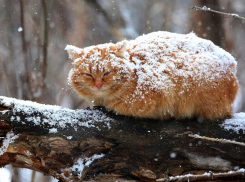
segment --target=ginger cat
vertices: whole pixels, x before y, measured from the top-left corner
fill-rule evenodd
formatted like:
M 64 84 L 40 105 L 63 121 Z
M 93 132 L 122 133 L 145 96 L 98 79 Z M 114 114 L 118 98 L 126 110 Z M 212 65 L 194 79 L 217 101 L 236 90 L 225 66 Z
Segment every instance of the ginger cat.
M 97 105 L 104 106 L 109 110 L 112 110 L 118 114 L 144 118 L 149 118 L 166 120 L 184 118 L 193 118 L 202 117 L 208 119 L 226 118 L 232 115 L 233 107 L 233 103 L 237 94 L 239 86 L 236 76 L 236 67 L 237 63 L 231 55 L 208 40 L 199 38 L 193 33 L 185 35 L 160 31 L 141 36 L 134 40 L 119 42 L 115 44 L 111 43 L 93 46 L 82 49 L 69 45 L 66 48 L 70 57 L 74 62 L 68 78 L 70 83 L 76 92 L 84 99 Z

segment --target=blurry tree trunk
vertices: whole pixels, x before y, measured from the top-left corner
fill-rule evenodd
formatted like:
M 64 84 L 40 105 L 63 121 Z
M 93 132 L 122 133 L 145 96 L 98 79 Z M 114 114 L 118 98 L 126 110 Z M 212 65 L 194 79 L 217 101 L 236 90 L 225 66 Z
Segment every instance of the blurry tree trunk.
M 198 11 L 194 11 L 193 14 L 193 24 L 194 32 L 200 37 L 211 40 L 213 42 L 217 45 L 221 46 L 222 44 L 222 40 L 224 36 L 224 33 L 222 23 L 222 18 L 221 16 L 214 13 L 208 12 Z M 204 6 L 209 7 L 213 9 L 219 9 L 219 1 L 209 0 L 195 0 L 194 2 L 196 6 L 202 7 Z
M 48 12 L 47 7 L 46 0 L 42 0 L 42 4 L 43 14 L 43 20 L 44 24 L 43 31 L 43 51 L 42 70 L 42 85 L 40 85 L 41 89 L 41 96 L 44 97 L 44 94 L 46 86 L 47 69 L 47 64 L 48 48 L 48 39 L 49 25 Z
M 193 19 L 192 23 L 194 31 L 198 36 L 212 41 L 213 42 L 217 45 L 223 48 L 227 51 L 231 53 L 233 49 L 233 43 L 231 29 L 230 24 L 233 19 L 232 18 L 228 18 L 222 15 L 213 12 L 205 11 L 193 11 Z M 223 7 L 227 7 L 225 9 L 228 13 L 232 13 L 233 12 L 230 7 L 231 7 L 231 2 L 225 2 L 210 0 L 194 0 L 195 6 L 202 7 L 207 6 L 205 7 L 210 8 L 214 10 L 220 10 L 222 6 Z
M 22 72 L 22 76 L 21 83 L 22 90 L 26 90 L 21 92 L 23 94 L 21 98 L 23 99 L 27 99 L 32 100 L 32 94 L 29 92 L 33 89 L 31 89 L 30 80 L 29 73 L 30 75 L 30 67 L 29 65 L 30 61 L 27 50 L 27 44 L 25 36 L 25 27 L 24 10 L 24 5 L 23 0 L 19 0 L 20 6 L 20 22 L 21 26 L 19 31 L 21 32 L 22 46 L 22 50 L 24 57 L 24 59 L 25 71 Z
M 225 39 L 224 37 L 224 43 L 223 48 L 227 51 L 231 53 L 233 52 L 234 44 L 234 37 L 232 33 L 232 23 L 233 25 L 232 21 L 236 20 L 233 18 L 224 18 L 223 16 L 223 23 L 224 35 Z M 231 3 L 233 2 L 230 1 L 226 1 L 228 2 L 222 2 L 225 4 L 221 5 L 225 7 L 226 11 L 231 13 L 232 12 L 233 12 Z
M 31 176 L 31 182 L 35 182 L 36 171 L 32 171 Z
M 226 30 L 227 26 L 224 25 L 224 16 L 215 13 L 202 11 L 193 11 L 193 21 L 192 21 L 194 32 L 200 37 L 211 40 L 213 42 L 217 45 L 224 48 L 225 49 L 230 52 L 231 52 L 232 48 L 232 44 L 229 35 L 230 37 L 228 30 Z M 195 6 L 201 7 L 205 6 L 212 9 L 217 10 L 221 10 L 220 1 L 208 0 L 196 0 L 192 2 L 194 2 Z
M 46 88 L 47 67 L 48 45 L 49 22 L 48 11 L 47 7 L 46 0 L 42 0 L 41 3 L 43 14 L 43 26 L 39 26 L 44 28 L 43 29 L 42 50 L 42 61 L 39 68 L 42 76 L 38 76 L 35 72 L 32 71 L 32 66 L 31 52 L 28 41 L 26 40 L 26 36 L 25 17 L 24 4 L 23 0 L 19 0 L 20 6 L 20 20 L 21 28 L 20 30 L 21 34 L 22 46 L 22 50 L 24 58 L 24 65 L 25 69 L 22 73 L 21 86 L 22 90 L 25 90 L 22 93 L 22 98 L 24 99 L 31 100 L 39 102 L 41 102 L 44 93 Z
M 12 175 L 12 177 L 11 182 L 20 182 L 20 176 L 19 169 L 17 168 L 12 167 L 14 168 L 11 170 L 13 170 Z
M 19 93 L 20 89 L 19 90 L 18 86 L 20 83 L 19 81 L 19 77 L 14 77 L 14 81 L 18 83 L 18 84 L 10 84 L 8 79 L 6 79 L 11 77 L 11 72 L 10 74 L 7 68 L 7 64 L 6 61 L 3 61 L 3 65 L 4 71 L 3 73 L 5 77 L 4 80 L 5 83 L 4 84 L 6 91 L 6 92 L 9 96 L 14 95 L 18 95 L 18 99 L 20 95 L 22 95 L 23 94 Z M 9 23 L 6 25 L 8 32 L 12 34 L 13 32 L 14 27 L 13 24 L 12 7 L 11 9 L 12 2 L 8 0 L 5 0 L 4 2 L 6 5 L 5 12 L 9 19 Z M 10 53 L 9 57 L 12 58 L 14 57 L 14 51 L 13 45 L 12 36 L 7 36 L 8 40 L 7 39 L 8 48 L 10 52 Z M 17 74 L 15 71 L 15 75 Z
M 10 164 L 16 167 L 22 167 L 32 169 L 53 176 L 63 182 L 78 181 L 114 181 L 118 180 L 151 181 L 219 181 L 223 180 L 237 182 L 245 179 L 244 170 L 229 172 L 239 168 L 245 168 L 245 159 L 244 152 L 245 140 L 241 134 L 225 130 L 220 126 L 221 121 L 204 121 L 200 122 L 188 120 L 183 121 L 161 121 L 145 119 L 145 120 L 115 115 L 100 107 L 96 107 L 74 113 L 70 116 L 70 110 L 55 107 L 55 113 L 49 105 L 49 110 L 41 112 L 23 101 L 9 101 L 9 98 L 0 97 L 0 121 L 9 124 L 15 133 L 9 132 L 6 136 L 4 141 L 10 141 L 13 136 L 16 138 L 5 147 L 0 150 L 7 150 L 0 157 L 0 167 Z M 57 116 L 57 112 L 66 118 L 67 122 L 61 121 L 62 127 L 58 123 L 50 125 Z M 71 122 L 72 120 L 80 118 L 77 124 Z M 58 133 L 50 133 L 50 131 L 57 128 Z M 45 104 L 39 107 L 46 108 Z M 41 121 L 40 125 L 35 123 Z M 63 119 L 61 117 L 58 122 Z
M 86 3 L 94 9 L 95 9 L 97 13 L 102 15 L 104 17 L 108 24 L 110 28 L 111 34 L 114 35 L 115 38 L 117 38 L 117 40 L 125 39 L 121 33 L 120 32 L 120 28 L 125 27 L 126 22 L 125 21 L 122 16 L 110 16 L 110 14 L 104 9 L 103 8 L 100 4 L 98 0 L 86 0 Z M 115 18 L 116 17 L 118 18 Z

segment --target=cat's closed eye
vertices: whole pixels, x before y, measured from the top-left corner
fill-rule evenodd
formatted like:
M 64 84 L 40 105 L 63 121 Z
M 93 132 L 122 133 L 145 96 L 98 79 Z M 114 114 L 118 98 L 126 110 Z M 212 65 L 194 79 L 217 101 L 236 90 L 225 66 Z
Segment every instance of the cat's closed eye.
M 109 75 L 111 71 L 109 71 L 105 73 L 102 75 L 105 76 Z
M 84 76 L 90 77 L 94 78 L 93 77 L 92 75 L 88 73 L 84 73 Z

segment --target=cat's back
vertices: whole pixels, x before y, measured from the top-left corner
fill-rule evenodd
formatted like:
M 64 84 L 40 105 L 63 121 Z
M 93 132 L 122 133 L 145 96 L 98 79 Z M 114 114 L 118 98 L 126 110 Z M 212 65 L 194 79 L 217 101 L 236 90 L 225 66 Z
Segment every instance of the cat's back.
M 134 40 L 128 42 L 127 51 L 129 55 L 128 59 L 133 63 L 137 81 L 137 86 L 134 93 L 139 93 L 138 100 L 140 100 L 140 94 L 147 96 L 150 92 L 153 96 L 146 101 L 149 105 L 154 102 L 154 111 L 152 117 L 156 116 L 155 109 L 160 114 L 159 118 L 168 118 L 169 116 L 177 118 L 184 117 L 202 116 L 206 118 L 222 118 L 231 115 L 232 111 L 232 104 L 235 99 L 239 85 L 236 76 L 236 68 L 237 62 L 229 53 L 215 45 L 211 41 L 199 38 L 193 33 L 187 34 L 178 34 L 167 32 L 156 32 L 141 36 Z
M 161 31 L 141 36 L 134 40 L 128 42 L 127 51 L 129 54 L 128 58 L 133 64 L 134 69 L 136 72 L 138 80 L 138 85 L 150 86 L 152 89 L 161 90 L 168 90 L 171 88 L 181 84 L 186 85 L 192 82 L 197 82 L 201 84 L 203 81 L 212 83 L 220 79 L 236 77 L 236 60 L 227 52 L 215 45 L 210 41 L 197 37 L 194 33 L 186 34 L 179 34 Z

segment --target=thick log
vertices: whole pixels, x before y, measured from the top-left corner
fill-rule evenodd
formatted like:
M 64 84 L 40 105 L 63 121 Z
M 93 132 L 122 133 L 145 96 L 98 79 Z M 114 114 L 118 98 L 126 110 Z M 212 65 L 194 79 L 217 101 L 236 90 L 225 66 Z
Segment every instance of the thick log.
M 140 119 L 116 115 L 111 112 L 107 112 L 103 107 L 95 107 L 84 110 L 71 110 L 62 108 L 58 106 L 50 106 L 4 97 L 0 97 L 0 121 L 8 125 L 0 152 L 0 167 L 10 164 L 16 167 L 29 168 L 53 176 L 61 181 L 87 181 L 91 180 L 102 181 L 124 180 L 143 181 L 218 181 L 222 180 L 237 181 L 244 179 L 245 158 L 244 151 L 245 140 L 242 128 L 236 131 L 232 130 L 227 130 L 228 126 L 223 123 L 226 121 L 210 121 L 200 118 L 197 120 L 183 120 L 165 121 L 144 119 Z M 245 118 L 226 120 L 231 121 L 241 120 L 245 123 Z M 2 136 L 5 132 L 0 127 Z M 11 126 L 12 131 L 9 131 Z

